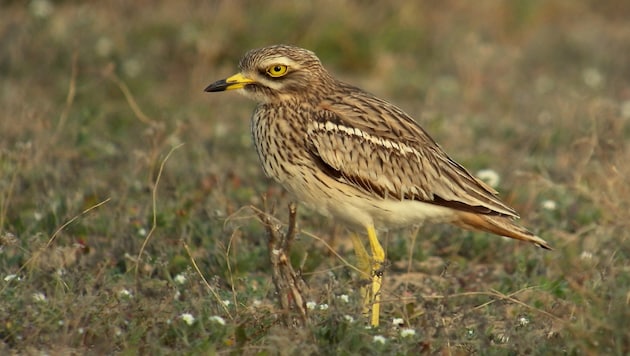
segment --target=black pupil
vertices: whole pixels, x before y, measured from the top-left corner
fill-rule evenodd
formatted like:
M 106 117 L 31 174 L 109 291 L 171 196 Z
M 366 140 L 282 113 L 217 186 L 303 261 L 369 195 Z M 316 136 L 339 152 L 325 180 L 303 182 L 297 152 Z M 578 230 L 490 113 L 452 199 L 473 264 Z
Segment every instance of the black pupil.
M 275 72 L 280 72 L 282 70 L 281 66 L 275 66 L 274 69 Z

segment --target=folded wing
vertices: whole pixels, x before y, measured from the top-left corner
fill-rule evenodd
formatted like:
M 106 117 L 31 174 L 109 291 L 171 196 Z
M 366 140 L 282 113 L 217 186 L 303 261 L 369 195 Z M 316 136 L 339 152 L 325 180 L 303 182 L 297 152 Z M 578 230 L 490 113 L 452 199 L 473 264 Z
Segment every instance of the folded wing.
M 309 120 L 310 124 L 307 135 L 310 152 L 313 158 L 328 175 L 344 183 L 383 199 L 416 200 L 472 213 L 517 217 L 515 211 L 497 199 L 497 192 L 450 158 L 420 126 L 401 110 L 386 102 L 363 92 L 349 91 L 357 93 L 350 96 L 333 98 L 322 103 L 319 112 Z

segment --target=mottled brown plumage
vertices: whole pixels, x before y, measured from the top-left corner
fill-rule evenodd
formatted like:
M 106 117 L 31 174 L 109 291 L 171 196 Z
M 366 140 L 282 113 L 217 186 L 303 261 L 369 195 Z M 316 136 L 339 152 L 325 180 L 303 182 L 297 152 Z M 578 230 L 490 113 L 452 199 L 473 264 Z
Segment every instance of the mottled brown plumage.
M 424 221 L 450 223 L 469 229 L 485 231 L 533 243 L 544 248 L 550 248 L 546 242 L 513 222 L 516 212 L 497 197 L 497 192 L 450 158 L 430 136 L 408 115 L 399 108 L 360 89 L 337 80 L 329 74 L 313 52 L 292 46 L 278 45 L 249 51 L 240 62 L 240 73 L 212 84 L 205 89 L 210 92 L 235 89 L 260 103 L 252 116 L 252 134 L 265 173 L 280 183 L 300 200 L 323 213 L 367 229 L 375 261 L 372 267 L 373 275 L 380 268 L 384 254 L 374 232 L 374 227 L 394 227 L 418 224 Z M 379 283 L 372 292 L 372 297 L 377 299 L 380 276 L 375 276 Z M 378 317 L 373 315 L 372 324 L 378 325 Z

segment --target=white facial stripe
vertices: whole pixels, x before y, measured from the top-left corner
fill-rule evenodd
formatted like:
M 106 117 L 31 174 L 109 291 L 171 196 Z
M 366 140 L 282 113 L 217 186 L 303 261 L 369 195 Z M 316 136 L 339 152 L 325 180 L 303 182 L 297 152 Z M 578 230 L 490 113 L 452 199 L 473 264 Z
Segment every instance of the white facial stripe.
M 283 85 L 283 83 L 277 81 L 269 80 L 265 80 L 264 85 L 274 90 L 279 91 L 282 89 Z
M 284 65 L 288 67 L 288 71 L 294 71 L 300 67 L 297 63 L 288 58 L 284 56 L 279 56 L 275 57 L 272 57 L 268 59 L 261 63 L 260 68 L 265 70 L 270 67 L 274 65 Z M 262 77 L 259 81 L 269 88 L 276 91 L 281 91 L 284 85 L 282 82 L 270 79 L 266 77 Z
M 395 149 L 403 154 L 409 154 L 420 155 L 418 151 L 412 147 L 405 144 L 374 136 L 359 129 L 336 124 L 332 122 L 328 121 L 324 123 L 318 122 L 314 123 L 316 130 L 320 130 L 345 133 L 350 136 L 360 137 L 361 138 L 376 145 L 391 149 Z

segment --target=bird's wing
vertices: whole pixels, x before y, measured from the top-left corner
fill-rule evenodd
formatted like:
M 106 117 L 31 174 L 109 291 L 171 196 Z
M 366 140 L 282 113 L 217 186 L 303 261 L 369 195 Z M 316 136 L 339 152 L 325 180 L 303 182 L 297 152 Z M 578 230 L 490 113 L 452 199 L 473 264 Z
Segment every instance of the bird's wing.
M 469 212 L 517 217 L 517 213 L 497 198 L 497 192 L 450 158 L 420 126 L 401 110 L 391 104 L 366 93 L 352 90 L 353 94 L 331 98 L 323 102 L 310 120 L 307 136 L 310 153 L 321 169 L 334 179 L 381 198 L 415 200 L 431 203 Z

